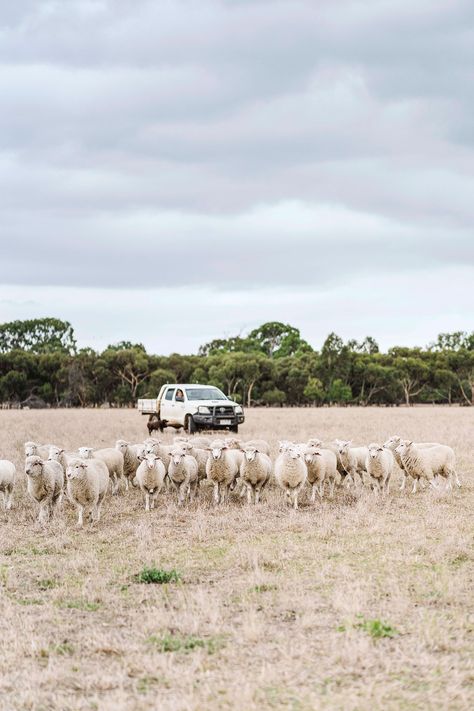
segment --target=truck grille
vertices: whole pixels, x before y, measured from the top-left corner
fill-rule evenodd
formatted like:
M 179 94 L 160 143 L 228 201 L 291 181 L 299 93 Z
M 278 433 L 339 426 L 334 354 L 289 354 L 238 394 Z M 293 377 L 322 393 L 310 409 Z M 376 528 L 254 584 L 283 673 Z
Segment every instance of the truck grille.
M 234 408 L 231 406 L 215 406 L 214 409 L 214 414 L 215 416 L 224 418 L 229 416 L 232 417 L 234 416 Z

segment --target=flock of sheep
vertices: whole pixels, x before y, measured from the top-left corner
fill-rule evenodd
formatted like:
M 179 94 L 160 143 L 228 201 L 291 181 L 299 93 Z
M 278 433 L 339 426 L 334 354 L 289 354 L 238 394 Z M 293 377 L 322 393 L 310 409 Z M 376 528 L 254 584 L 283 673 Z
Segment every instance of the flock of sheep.
M 39 506 L 38 519 L 42 524 L 52 517 L 65 492 L 78 511 L 78 527 L 83 525 L 84 511 L 91 521 L 99 521 L 102 504 L 111 483 L 112 494 L 118 494 L 121 488 L 128 490 L 130 485 L 138 486 L 143 494 L 146 511 L 154 508 L 158 496 L 168 485 L 177 491 L 178 504 L 182 505 L 196 496 L 201 481 L 205 479 L 213 488 L 213 503 L 218 504 L 226 499 L 230 489 L 258 504 L 262 490 L 271 480 L 283 490 L 289 502 L 297 510 L 299 495 L 307 483 L 311 486 L 311 502 L 325 496 L 326 485 L 330 496 L 334 496 L 336 487 L 353 487 L 368 486 L 376 493 L 388 494 L 390 480 L 396 464 L 402 469 L 403 479 L 400 489 L 404 489 L 408 476 L 413 480 L 413 494 L 417 489 L 418 483 L 438 488 L 443 479 L 447 489 L 452 489 L 453 481 L 461 487 L 455 466 L 455 456 L 451 447 L 437 443 L 416 443 L 393 436 L 383 444 L 354 447 L 350 441 L 336 440 L 328 444 L 314 438 L 305 443 L 282 441 L 275 461 L 271 460 L 269 444 L 263 440 L 241 441 L 234 437 L 211 439 L 196 436 L 192 437 L 175 437 L 173 445 L 163 445 L 160 440 L 151 437 L 138 445 L 118 440 L 114 448 L 96 449 L 82 447 L 70 453 L 55 445 L 42 445 L 32 442 L 25 443 L 25 470 L 28 494 Z M 12 507 L 16 468 L 9 460 L 0 460 L 0 487 L 6 511 Z

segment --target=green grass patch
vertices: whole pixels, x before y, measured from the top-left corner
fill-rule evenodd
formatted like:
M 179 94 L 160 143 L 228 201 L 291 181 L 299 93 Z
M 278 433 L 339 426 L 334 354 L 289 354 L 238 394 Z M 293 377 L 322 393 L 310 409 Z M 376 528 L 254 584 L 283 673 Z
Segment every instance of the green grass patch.
M 55 588 L 60 584 L 55 580 L 53 579 L 42 579 L 37 581 L 37 586 L 40 590 L 44 591 Z
M 278 589 L 276 585 L 272 584 L 259 584 L 261 585 L 256 585 L 251 589 L 253 593 L 254 592 L 259 593 L 263 593 L 277 590 Z
M 160 636 L 153 635 L 147 639 L 147 642 L 155 647 L 162 653 L 176 652 L 189 653 L 197 649 L 204 649 L 209 654 L 213 654 L 224 646 L 224 640 L 220 637 L 214 637 L 202 638 L 194 636 L 184 636 L 177 634 L 169 634 L 171 633 Z
M 374 639 L 391 638 L 398 636 L 399 632 L 389 624 L 379 619 L 366 619 L 361 615 L 357 616 L 358 621 L 349 625 L 343 624 L 337 627 L 337 632 L 345 632 L 349 629 L 355 629 L 364 631 Z
M 71 600 L 58 603 L 58 606 L 64 609 L 75 609 L 94 612 L 100 609 L 101 606 L 100 603 L 86 601 L 84 600 Z
M 165 584 L 173 582 L 178 582 L 181 578 L 180 574 L 174 569 L 168 571 L 154 567 L 147 568 L 145 566 L 142 571 L 135 576 L 136 582 L 147 584 Z

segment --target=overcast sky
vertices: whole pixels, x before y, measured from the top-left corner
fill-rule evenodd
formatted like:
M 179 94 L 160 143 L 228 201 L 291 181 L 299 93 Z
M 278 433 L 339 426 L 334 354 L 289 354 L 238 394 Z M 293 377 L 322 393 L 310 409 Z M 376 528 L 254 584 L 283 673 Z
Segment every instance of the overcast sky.
M 382 346 L 427 344 L 441 331 L 474 329 L 474 2 L 468 0 L 82 0 L 18 0 L 0 3 L 0 322 L 51 315 L 72 321 L 80 344 L 99 348 L 120 340 L 141 341 L 154 353 L 195 352 L 200 344 L 216 337 L 244 332 L 268 320 L 290 321 L 315 348 L 334 330 L 346 339 L 373 335 Z

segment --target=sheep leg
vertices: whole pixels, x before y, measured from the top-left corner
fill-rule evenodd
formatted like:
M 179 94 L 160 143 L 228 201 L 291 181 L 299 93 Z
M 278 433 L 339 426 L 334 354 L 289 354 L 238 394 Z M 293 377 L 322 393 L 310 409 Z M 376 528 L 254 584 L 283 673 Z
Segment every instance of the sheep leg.
M 146 492 L 145 495 L 145 510 L 148 512 L 150 509 L 150 496 L 148 492 Z
M 255 490 L 255 502 L 256 506 L 259 502 L 260 498 L 260 487 L 256 487 Z
M 154 509 L 155 507 L 155 496 L 153 495 L 151 495 L 150 500 L 150 509 Z
M 38 519 L 40 523 L 44 523 L 48 521 L 50 517 L 50 509 L 51 503 L 49 499 L 46 501 L 41 502 L 40 507 L 38 518 Z
M 417 488 L 417 484 L 418 480 L 416 478 L 412 481 L 414 481 L 412 491 L 412 493 L 416 493 Z
M 78 510 L 78 521 L 77 526 L 78 528 L 82 528 L 83 524 L 83 517 L 84 507 L 80 505 L 77 506 Z
M 324 498 L 325 484 L 325 480 L 323 480 L 320 485 L 318 492 L 319 495 L 322 500 Z
M 311 503 L 314 504 L 316 499 L 317 486 L 316 482 L 312 484 Z
M 335 479 L 332 479 L 329 486 L 329 497 L 332 499 L 334 495 L 335 487 Z
M 402 482 L 399 490 L 402 491 L 405 489 L 406 482 L 407 478 L 405 472 L 403 472 L 402 475 Z
M 247 485 L 247 503 L 250 505 L 252 501 L 252 491 L 251 486 Z
M 13 497 L 13 489 L 9 490 L 8 498 L 6 494 L 4 494 L 4 505 L 6 510 L 10 510 L 12 509 Z
M 2 493 L 3 501 L 3 508 L 5 512 L 7 509 L 7 496 L 6 492 L 0 492 Z
M 213 496 L 214 504 L 217 505 L 218 505 L 220 501 L 219 490 L 219 486 L 218 482 L 216 482 L 214 483 L 213 492 Z
M 181 506 L 185 503 L 188 491 L 188 481 L 184 480 L 180 486 L 179 488 L 178 501 L 178 505 Z
M 452 473 L 454 476 L 456 484 L 460 489 L 462 485 L 457 472 L 456 470 L 453 470 Z

